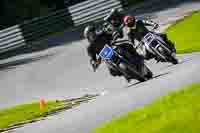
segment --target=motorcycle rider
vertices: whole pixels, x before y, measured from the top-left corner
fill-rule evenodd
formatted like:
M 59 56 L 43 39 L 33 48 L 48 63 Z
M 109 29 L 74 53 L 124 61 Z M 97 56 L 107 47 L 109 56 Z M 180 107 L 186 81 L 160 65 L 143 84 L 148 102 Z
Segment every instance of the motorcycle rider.
M 98 54 L 104 46 L 106 44 L 110 44 L 112 39 L 112 35 L 107 33 L 103 30 L 101 30 L 98 32 L 97 32 L 94 24 L 90 24 L 92 25 L 88 25 L 84 30 L 84 37 L 88 40 L 89 44 L 89 46 L 87 48 L 87 52 L 90 57 L 90 62 L 93 67 L 94 71 L 96 71 L 96 70 L 101 63 L 101 58 L 97 59 L 96 54 Z M 117 76 L 118 74 L 120 77 L 120 73 L 115 69 L 111 67 L 108 67 L 109 70 L 111 75 L 113 76 Z
M 106 44 L 110 45 L 112 40 L 113 40 L 113 34 L 110 34 L 108 31 L 110 30 L 108 26 L 108 28 L 103 28 L 99 31 L 97 31 L 95 25 L 93 24 L 89 25 L 84 29 L 84 36 L 88 41 L 89 42 L 89 46 L 87 48 L 87 52 L 90 57 L 90 62 L 93 67 L 94 71 L 96 71 L 96 70 L 101 63 L 101 58 L 97 59 L 96 55 L 99 54 L 99 53 Z M 110 65 L 108 65 L 108 67 L 109 71 L 112 76 L 122 76 L 122 73 L 117 70 L 117 69 Z M 125 79 L 128 81 L 126 82 L 130 82 L 131 78 L 129 77 L 125 77 Z M 114 37 L 115 39 L 119 37 Z
M 124 14 L 118 9 L 113 8 L 113 10 L 112 8 L 110 12 L 104 19 L 104 21 L 107 22 L 113 26 L 115 30 L 119 33 L 119 38 L 123 38 L 123 29 L 124 25 L 123 24 L 123 20 Z
M 134 45 L 135 44 L 134 41 L 135 39 L 139 41 L 143 40 L 141 39 L 150 31 L 145 27 L 147 26 L 151 26 L 155 28 L 156 29 L 160 26 L 156 23 L 152 21 L 142 20 L 138 20 L 133 16 L 128 16 L 130 15 L 126 16 L 125 15 L 123 22 L 124 20 L 124 24 L 128 29 L 128 37 L 131 41 Z M 162 37 L 165 42 L 169 45 L 170 49 L 175 50 L 175 47 L 173 43 L 168 39 L 166 34 L 160 33 L 155 33 Z

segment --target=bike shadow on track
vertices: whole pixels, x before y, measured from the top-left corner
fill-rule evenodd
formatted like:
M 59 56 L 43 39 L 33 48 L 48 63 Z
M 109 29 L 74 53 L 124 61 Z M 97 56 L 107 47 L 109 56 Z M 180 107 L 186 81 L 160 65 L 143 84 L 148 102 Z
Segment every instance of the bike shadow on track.
M 149 80 L 151 80 L 162 77 L 171 73 L 172 72 L 165 72 L 167 73 L 163 73 L 155 76 L 151 79 Z M 127 86 L 124 88 L 129 88 L 134 86 L 139 85 L 145 82 L 137 82 L 135 83 Z M 150 81 L 148 80 L 149 81 L 144 81 L 146 82 Z

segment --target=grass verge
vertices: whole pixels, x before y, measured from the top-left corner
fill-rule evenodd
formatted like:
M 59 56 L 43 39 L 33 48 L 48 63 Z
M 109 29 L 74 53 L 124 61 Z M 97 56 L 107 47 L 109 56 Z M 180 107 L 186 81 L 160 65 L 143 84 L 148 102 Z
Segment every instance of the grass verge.
M 184 53 L 199 52 L 200 50 L 200 20 L 200 12 L 196 12 L 191 16 L 187 17 L 182 21 L 180 21 L 174 25 L 169 28 L 166 32 L 169 37 L 169 39 L 174 41 L 176 45 L 177 51 L 177 53 L 181 54 Z
M 23 121 L 31 120 L 37 118 L 46 116 L 48 113 L 54 111 L 55 109 L 62 108 L 64 107 L 64 103 L 62 102 L 51 101 L 46 103 L 46 108 L 45 106 L 44 110 L 40 110 L 40 108 L 39 103 L 34 103 L 30 104 L 20 105 L 17 106 L 12 108 L 6 109 L 0 111 L 0 129 L 6 128 L 16 124 Z
M 30 104 L 18 105 L 14 107 L 2 110 L 0 110 L 0 132 L 7 131 L 22 125 L 40 120 L 40 119 L 48 116 L 49 115 L 55 114 L 64 110 L 69 109 L 80 104 L 84 102 L 87 102 L 97 96 L 98 95 L 87 95 L 79 98 L 64 100 L 60 101 L 58 100 L 54 101 L 50 101 L 46 102 L 45 107 L 45 108 L 41 110 L 40 108 L 40 104 L 37 102 Z
M 133 112 L 128 113 L 128 115 L 112 121 L 103 127 L 99 128 L 94 131 L 94 133 L 199 133 L 200 129 L 199 122 L 200 124 L 200 103 L 199 105 L 200 97 L 200 83 L 196 84 L 194 84 L 176 92 L 171 93 L 167 96 L 162 97 L 158 100 L 151 104 L 141 109 L 139 109 Z

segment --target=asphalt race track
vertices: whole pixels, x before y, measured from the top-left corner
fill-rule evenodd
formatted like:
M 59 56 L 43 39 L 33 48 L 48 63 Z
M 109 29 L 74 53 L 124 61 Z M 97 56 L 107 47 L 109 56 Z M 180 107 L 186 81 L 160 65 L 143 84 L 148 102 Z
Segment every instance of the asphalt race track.
M 154 73 L 154 79 L 141 83 L 134 81 L 128 84 L 123 78 L 114 78 L 109 75 L 104 65 L 103 64 L 96 73 L 93 73 L 89 65 L 88 59 L 85 48 L 87 44 L 85 40 L 74 42 L 70 45 L 56 47 L 41 52 L 19 56 L 0 61 L 0 82 L 1 86 L 0 101 L 0 108 L 8 107 L 15 104 L 31 102 L 40 98 L 51 99 L 58 99 L 74 97 L 78 97 L 87 94 L 100 94 L 100 96 L 96 99 L 88 103 L 83 104 L 71 110 L 62 113 L 56 116 L 51 116 L 46 120 L 34 123 L 15 130 L 14 132 L 21 133 L 88 133 L 95 128 L 115 117 L 122 115 L 135 108 L 143 106 L 162 95 L 165 95 L 169 92 L 183 86 L 200 81 L 200 76 L 199 72 L 200 68 L 200 53 L 189 54 L 185 55 L 178 55 L 181 64 L 173 65 L 169 63 L 157 63 L 154 61 L 150 61 L 147 63 Z M 174 5 L 172 8 L 159 9 L 153 12 L 149 13 L 144 12 L 140 17 L 144 17 L 148 16 L 161 24 L 161 30 L 165 29 L 170 24 L 195 10 L 200 9 L 200 2 L 186 2 L 186 3 Z

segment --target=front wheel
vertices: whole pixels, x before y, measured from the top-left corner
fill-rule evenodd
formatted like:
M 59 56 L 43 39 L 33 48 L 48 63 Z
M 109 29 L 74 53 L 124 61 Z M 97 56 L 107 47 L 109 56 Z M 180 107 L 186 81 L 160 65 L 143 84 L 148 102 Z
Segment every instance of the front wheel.
M 173 57 L 171 59 L 171 63 L 175 65 L 179 63 L 178 61 L 179 60 Z
M 175 52 L 171 54 L 171 56 L 170 60 L 172 64 L 178 64 L 179 63 L 177 58 L 176 57 L 176 53 Z

